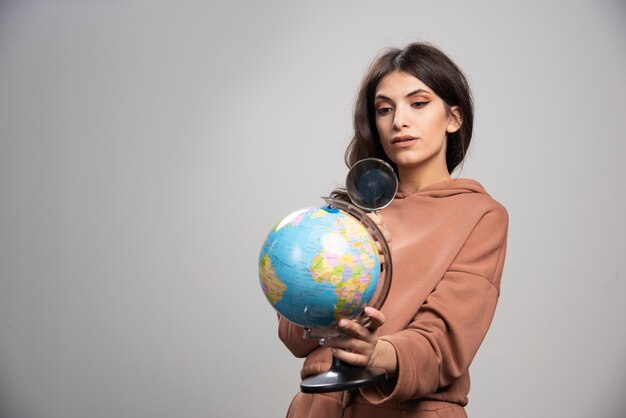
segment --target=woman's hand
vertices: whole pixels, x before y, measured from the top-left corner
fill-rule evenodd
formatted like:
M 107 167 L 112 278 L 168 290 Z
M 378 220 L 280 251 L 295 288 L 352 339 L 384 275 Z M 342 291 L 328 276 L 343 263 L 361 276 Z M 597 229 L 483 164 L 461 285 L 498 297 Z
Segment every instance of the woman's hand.
M 366 307 L 364 312 L 366 319 L 367 326 L 362 325 L 362 323 L 345 319 L 340 320 L 339 325 L 339 329 L 344 335 L 329 340 L 327 345 L 333 348 L 333 355 L 337 358 L 346 362 L 357 366 L 368 367 L 373 366 L 382 368 L 386 370 L 388 375 L 392 377 L 395 376 L 397 369 L 397 359 L 394 347 L 388 342 L 383 340 L 379 340 L 377 330 L 384 323 L 385 319 L 384 315 L 379 311 L 371 307 Z

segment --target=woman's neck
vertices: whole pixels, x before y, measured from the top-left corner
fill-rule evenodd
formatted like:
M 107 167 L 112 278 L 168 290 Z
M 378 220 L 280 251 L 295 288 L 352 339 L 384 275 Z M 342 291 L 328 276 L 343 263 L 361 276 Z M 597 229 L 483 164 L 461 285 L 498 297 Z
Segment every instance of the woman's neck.
M 424 188 L 436 183 L 446 180 L 451 178 L 446 167 L 434 169 L 431 168 L 427 169 L 421 169 L 421 167 L 398 167 L 399 181 L 404 191 L 409 194 L 417 192 Z

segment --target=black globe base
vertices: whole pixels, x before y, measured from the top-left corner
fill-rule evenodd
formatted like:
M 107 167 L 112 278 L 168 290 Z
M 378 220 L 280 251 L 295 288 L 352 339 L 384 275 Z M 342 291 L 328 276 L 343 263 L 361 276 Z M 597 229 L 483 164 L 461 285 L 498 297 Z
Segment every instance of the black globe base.
M 302 381 L 300 386 L 302 393 L 322 393 L 349 390 L 378 384 L 384 382 L 387 377 L 384 369 L 376 368 L 366 368 L 352 365 L 333 357 L 331 368 L 326 372 L 313 376 L 307 378 Z

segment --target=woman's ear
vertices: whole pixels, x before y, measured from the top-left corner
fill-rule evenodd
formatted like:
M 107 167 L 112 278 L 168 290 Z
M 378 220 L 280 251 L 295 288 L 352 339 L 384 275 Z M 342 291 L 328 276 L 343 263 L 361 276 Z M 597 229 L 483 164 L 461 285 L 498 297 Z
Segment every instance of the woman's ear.
M 459 106 L 454 106 L 450 108 L 450 114 L 448 118 L 448 124 L 446 128 L 446 133 L 453 133 L 457 132 L 460 128 L 462 124 L 463 119 L 461 110 Z

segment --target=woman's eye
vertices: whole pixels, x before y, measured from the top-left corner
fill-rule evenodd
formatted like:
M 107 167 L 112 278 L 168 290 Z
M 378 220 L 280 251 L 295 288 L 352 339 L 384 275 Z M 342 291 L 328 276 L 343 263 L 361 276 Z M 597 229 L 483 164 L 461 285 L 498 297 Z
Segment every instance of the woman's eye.
M 412 103 L 412 107 L 417 108 L 421 108 L 428 104 L 430 102 L 426 101 L 419 101 L 421 102 L 416 102 Z
M 381 107 L 377 109 L 377 111 L 379 115 L 383 115 L 387 114 L 392 111 L 392 108 L 388 107 Z

